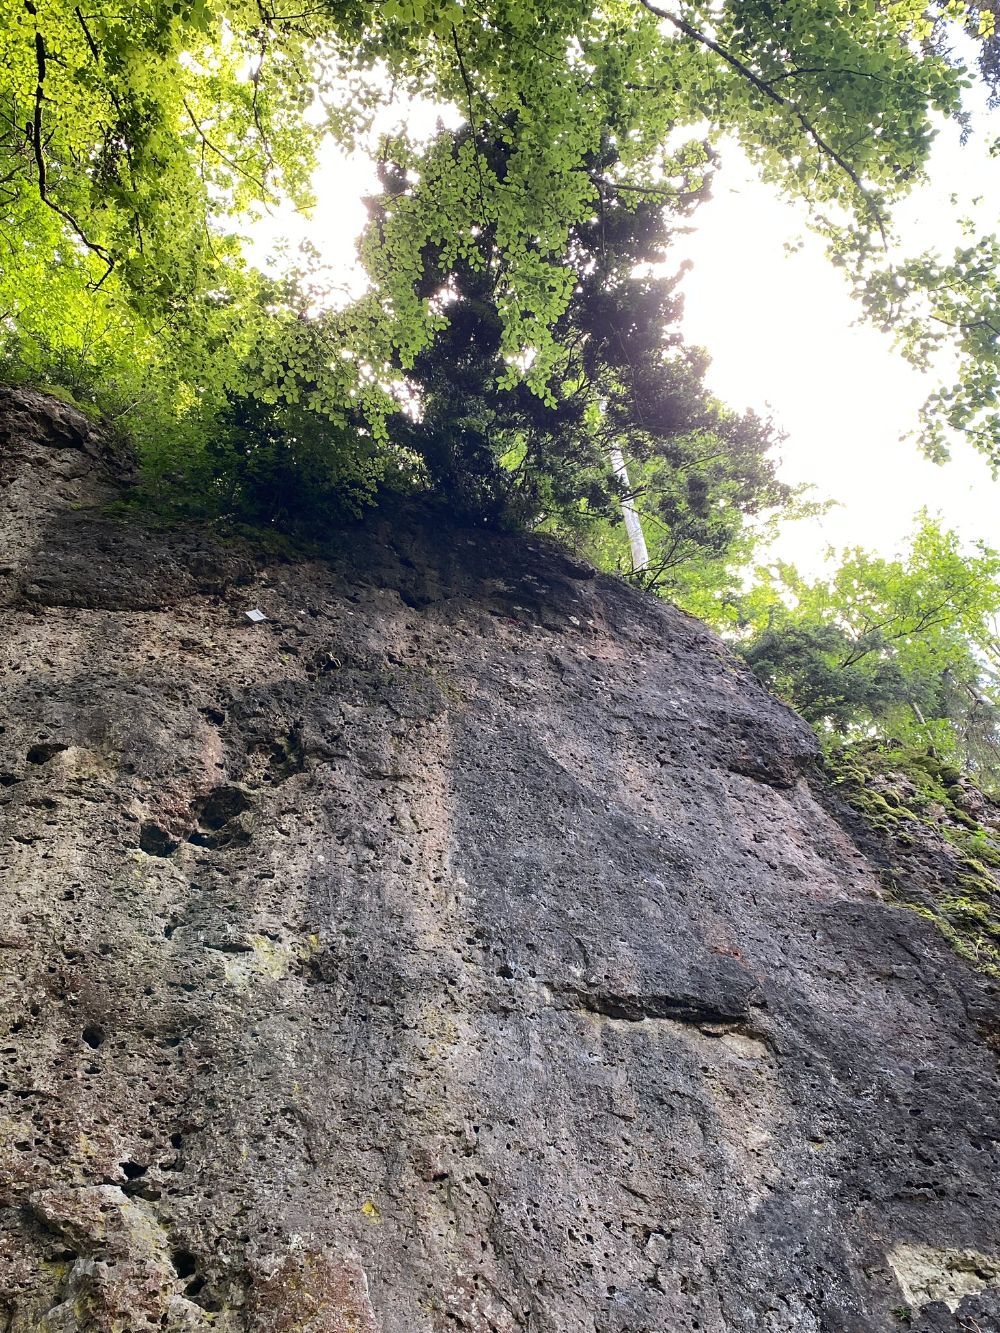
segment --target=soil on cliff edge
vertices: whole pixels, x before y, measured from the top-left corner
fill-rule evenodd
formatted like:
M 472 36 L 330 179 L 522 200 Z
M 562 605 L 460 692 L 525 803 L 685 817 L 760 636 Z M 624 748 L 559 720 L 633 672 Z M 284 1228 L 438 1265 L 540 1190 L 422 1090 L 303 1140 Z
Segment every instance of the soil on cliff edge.
M 526 538 L 443 527 L 421 515 L 370 516 L 321 561 L 269 561 L 196 532 L 146 530 L 105 513 L 123 483 L 95 430 L 71 409 L 31 393 L 0 392 L 0 870 L 1 874 L 0 1327 L 10 1333 L 212 1329 L 228 1333 L 868 1333 L 1000 1331 L 996 984 L 955 955 L 930 922 L 887 898 L 882 867 L 817 786 L 812 734 L 695 621 Z

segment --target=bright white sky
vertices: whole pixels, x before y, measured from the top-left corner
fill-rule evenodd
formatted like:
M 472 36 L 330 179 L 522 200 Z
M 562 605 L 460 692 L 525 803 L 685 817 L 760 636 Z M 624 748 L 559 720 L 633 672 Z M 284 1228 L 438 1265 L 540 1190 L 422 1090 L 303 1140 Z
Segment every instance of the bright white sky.
M 787 524 L 771 554 L 797 563 L 803 572 L 818 572 L 828 546 L 861 545 L 888 556 L 900 552 L 917 511 L 925 505 L 968 540 L 1000 546 L 1000 489 L 983 457 L 968 447 L 956 447 L 951 462 L 942 466 L 927 462 L 903 436 L 916 427 L 917 413 L 931 385 L 892 351 L 890 339 L 855 323 L 856 310 L 841 276 L 826 261 L 819 241 L 805 233 L 803 213 L 760 184 L 735 148 L 724 154 L 712 201 L 698 209 L 696 230 L 680 247 L 695 265 L 684 281 L 686 338 L 712 354 L 709 385 L 732 407 L 769 411 L 788 436 L 781 449 L 783 479 L 814 484 L 816 497 L 839 502 L 825 517 Z M 990 116 L 976 107 L 973 139 L 961 148 L 956 125 L 941 126 L 930 169 L 930 184 L 914 193 L 898 218 L 903 247 L 911 253 L 956 239 L 948 221 L 963 212 L 977 216 L 989 231 L 1000 225 L 1000 161 L 987 155 L 990 141 L 1000 136 L 1000 116 Z M 360 290 L 353 244 L 366 220 L 361 196 L 376 189 L 374 170 L 366 158 L 345 159 L 330 144 L 323 155 L 315 183 L 318 203 L 310 220 L 286 212 L 253 228 L 252 253 L 258 263 L 279 263 L 277 239 L 310 240 L 322 254 L 334 284 L 350 295 Z M 428 107 L 417 111 L 427 125 L 416 127 L 431 133 L 436 112 Z M 805 238 L 801 250 L 788 255 L 785 242 Z
M 933 383 L 894 353 L 889 337 L 854 323 L 857 311 L 841 276 L 825 259 L 820 241 L 804 232 L 804 212 L 784 202 L 757 181 L 738 151 L 730 151 L 716 180 L 713 200 L 698 211 L 696 232 L 684 244 L 695 267 L 685 280 L 687 338 L 712 353 L 709 384 L 732 407 L 768 408 L 788 436 L 781 448 L 783 479 L 814 484 L 817 498 L 833 498 L 840 503 L 822 518 L 787 525 L 772 552 L 806 570 L 818 569 L 826 546 L 862 545 L 886 555 L 899 551 L 919 509 L 925 505 L 968 540 L 1000 545 L 1000 488 L 984 458 L 969 446 L 956 446 L 950 463 L 940 466 L 925 460 L 903 436 L 916 427 L 919 409 Z M 977 216 L 990 231 L 1000 224 L 1000 162 L 987 156 L 988 141 L 1000 132 L 981 117 L 973 140 L 960 148 L 957 126 L 943 126 L 935 146 L 929 184 L 912 195 L 898 219 L 904 249 L 911 253 L 959 239 L 948 222 L 963 212 Z M 786 243 L 805 236 L 801 251 L 786 253 Z M 963 209 L 949 202 L 958 193 Z

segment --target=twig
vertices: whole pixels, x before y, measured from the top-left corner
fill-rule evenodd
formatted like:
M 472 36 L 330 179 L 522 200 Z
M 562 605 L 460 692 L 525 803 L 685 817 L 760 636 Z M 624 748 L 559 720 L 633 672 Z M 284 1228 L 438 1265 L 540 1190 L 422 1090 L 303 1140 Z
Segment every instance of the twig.
M 184 97 L 183 105 L 192 123 L 202 142 L 204 148 L 209 149 L 232 169 L 253 183 L 262 193 L 266 197 L 268 193 L 268 189 L 265 183 L 243 168 L 213 143 L 205 133 L 190 106 L 188 100 Z

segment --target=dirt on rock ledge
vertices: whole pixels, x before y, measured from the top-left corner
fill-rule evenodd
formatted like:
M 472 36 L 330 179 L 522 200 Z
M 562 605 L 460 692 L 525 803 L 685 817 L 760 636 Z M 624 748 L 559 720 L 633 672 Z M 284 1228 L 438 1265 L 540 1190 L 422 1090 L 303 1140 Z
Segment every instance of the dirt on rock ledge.
M 103 513 L 123 479 L 83 417 L 36 394 L 0 393 L 2 691 L 0 709 L 2 1059 L 0 1326 L 7 1333 L 215 1330 L 219 1333 L 866 1333 L 1000 1331 L 997 1053 L 979 1035 L 996 1017 L 996 986 L 955 956 L 929 923 L 884 899 L 879 874 L 816 788 L 813 736 L 698 623 L 529 539 L 447 528 L 417 512 L 359 523 L 325 561 L 268 564 L 195 533 L 146 531 Z

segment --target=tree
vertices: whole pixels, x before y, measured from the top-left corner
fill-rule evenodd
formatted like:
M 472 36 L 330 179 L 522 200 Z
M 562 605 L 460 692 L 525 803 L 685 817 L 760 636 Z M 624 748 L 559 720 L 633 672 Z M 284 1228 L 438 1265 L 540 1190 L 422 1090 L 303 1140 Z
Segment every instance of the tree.
M 830 578 L 806 581 L 786 564 L 774 568 L 745 601 L 747 625 L 739 649 L 757 675 L 791 704 L 831 742 L 870 737 L 933 748 L 940 757 L 972 771 L 991 786 L 1000 781 L 1000 553 L 981 546 L 973 555 L 963 550 L 956 535 L 923 514 L 905 558 L 886 561 L 858 549 L 845 552 Z
M 451 0 L 395 0 L 283 6 L 269 0 L 184 0 L 81 8 L 68 0 L 0 0 L 0 305 L 8 359 L 25 373 L 69 377 L 82 391 L 115 399 L 149 441 L 187 429 L 186 449 L 203 439 L 231 393 L 308 406 L 341 427 L 361 406 L 369 435 L 386 444 L 385 419 L 406 394 L 405 375 L 449 318 L 447 306 L 423 281 L 427 255 L 441 273 L 484 264 L 497 314 L 504 387 L 524 384 L 544 402 L 568 352 L 559 335 L 581 273 L 573 264 L 572 244 L 611 202 L 672 201 L 710 174 L 713 142 L 736 135 L 770 180 L 807 200 L 842 261 L 850 263 L 874 317 L 888 317 L 885 253 L 892 206 L 921 175 L 936 113 L 958 114 L 965 72 L 948 53 L 948 31 L 972 23 L 990 41 L 990 7 L 947 0 L 728 0 L 608 0 L 600 6 L 578 0 L 489 0 L 473 9 Z M 374 112 L 394 95 L 417 95 L 448 104 L 465 119 L 460 131 L 424 145 L 401 137 L 388 147 L 405 181 L 419 178 L 420 190 L 401 189 L 365 246 L 373 290 L 348 312 L 318 320 L 303 290 L 276 302 L 242 260 L 233 221 L 285 192 L 304 204 L 316 136 L 330 131 L 346 146 L 367 143 Z M 997 368 L 989 359 L 979 373 L 976 429 L 987 443 L 995 427 L 986 399 Z M 975 354 L 964 317 L 954 332 L 968 374 Z M 935 281 L 928 267 L 907 276 L 917 292 Z M 946 413 L 950 425 L 968 424 L 968 413 Z M 907 344 L 920 350 L 904 314 Z
M 664 272 L 673 228 L 696 201 L 696 187 L 667 211 L 659 201 L 605 198 L 596 217 L 572 229 L 563 266 L 575 279 L 566 310 L 552 328 L 558 350 L 542 395 L 522 379 L 505 386 L 504 333 L 498 295 L 486 258 L 496 250 L 494 228 L 480 232 L 477 250 L 446 269 L 433 247 L 421 255 L 423 288 L 443 303 L 448 322 L 415 357 L 406 377 L 412 397 L 388 422 L 389 439 L 422 461 L 434 489 L 466 518 L 507 521 L 549 530 L 611 564 L 626 544 L 633 552 L 624 569 L 635 569 L 634 535 L 622 536 L 630 515 L 645 524 L 649 539 L 643 582 L 675 589 L 677 570 L 694 562 L 732 564 L 749 518 L 788 507 L 792 491 L 776 479 L 771 425 L 750 413 L 740 416 L 726 411 L 704 388 L 705 357 L 684 346 L 678 331 L 677 277 Z M 399 203 L 420 193 L 397 168 L 393 186 L 372 202 L 372 226 L 383 231 L 398 217 Z M 480 151 L 496 168 L 507 146 L 484 143 Z

